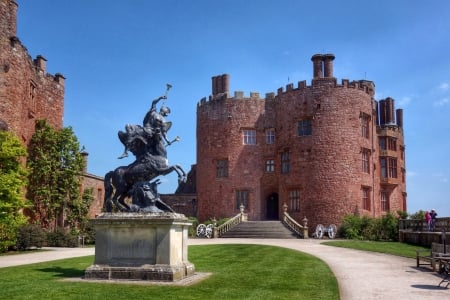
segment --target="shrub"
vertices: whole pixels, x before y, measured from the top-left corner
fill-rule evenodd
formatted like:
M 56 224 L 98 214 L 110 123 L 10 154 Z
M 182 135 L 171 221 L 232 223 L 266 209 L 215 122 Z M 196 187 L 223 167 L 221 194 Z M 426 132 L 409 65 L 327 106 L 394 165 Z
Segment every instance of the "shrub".
M 385 240 L 396 241 L 398 238 L 398 219 L 393 214 L 389 213 L 380 218 L 373 218 L 366 216 L 361 217 L 353 215 L 348 215 L 344 217 L 341 227 L 339 229 L 339 235 L 344 238 L 351 239 L 355 239 L 379 241 L 387 241 Z
M 199 224 L 198 219 L 194 217 L 188 217 L 189 221 L 192 222 L 192 226 L 189 227 L 189 237 L 196 237 L 196 231 L 197 227 Z
M 63 228 L 59 228 L 54 231 L 50 232 L 48 232 L 47 237 L 47 242 L 48 246 L 55 247 L 77 247 L 78 245 L 78 235 L 70 234 L 72 233 L 66 233 Z
M 17 248 L 20 250 L 24 250 L 32 248 L 40 248 L 45 245 L 46 234 L 42 228 L 38 225 L 34 224 L 29 224 L 21 227 L 18 232 L 17 241 Z

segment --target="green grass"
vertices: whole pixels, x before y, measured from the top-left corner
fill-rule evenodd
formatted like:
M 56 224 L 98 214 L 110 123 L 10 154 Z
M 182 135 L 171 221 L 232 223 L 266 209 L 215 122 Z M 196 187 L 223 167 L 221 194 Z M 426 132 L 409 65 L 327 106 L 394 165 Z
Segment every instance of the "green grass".
M 0 299 L 145 299 L 328 299 L 339 299 L 338 283 L 328 266 L 321 260 L 305 253 L 279 247 L 256 245 L 232 245 L 189 246 L 189 261 L 194 264 L 197 272 L 212 272 L 210 277 L 194 285 L 181 287 L 177 286 L 166 286 L 132 285 L 61 281 L 60 279 L 72 277 L 81 277 L 87 267 L 93 263 L 92 256 L 0 269 Z
M 388 254 L 405 257 L 412 258 L 416 258 L 416 250 L 423 251 L 429 251 L 429 248 L 403 243 L 395 242 L 381 242 L 371 241 L 349 240 L 342 240 L 338 241 L 332 241 L 322 243 L 326 245 L 338 247 L 349 248 L 367 251 L 383 253 Z

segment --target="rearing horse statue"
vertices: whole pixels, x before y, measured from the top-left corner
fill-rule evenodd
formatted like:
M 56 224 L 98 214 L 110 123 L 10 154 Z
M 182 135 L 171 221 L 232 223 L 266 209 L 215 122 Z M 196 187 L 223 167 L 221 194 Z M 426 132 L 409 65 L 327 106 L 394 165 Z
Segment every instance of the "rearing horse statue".
M 146 182 L 149 182 L 159 176 L 163 176 L 175 171 L 178 175 L 178 182 L 186 182 L 186 174 L 180 165 L 168 165 L 166 146 L 178 141 L 179 136 L 172 141 L 168 141 L 166 133 L 171 128 L 171 122 L 166 122 L 165 117 L 171 112 L 168 107 L 162 106 L 159 113 L 156 110 L 156 104 L 162 99 L 166 99 L 168 90 L 171 86 L 167 85 L 166 95 L 153 100 L 151 108 L 144 118 L 143 126 L 135 125 L 126 125 L 126 132 L 119 131 L 118 136 L 125 147 L 125 151 L 119 158 L 127 157 L 129 150 L 133 153 L 136 158 L 134 162 L 126 166 L 121 166 L 112 171 L 110 171 L 105 175 L 104 184 L 105 189 L 104 208 L 106 212 L 112 212 L 115 208 L 120 211 L 126 212 L 131 211 L 130 205 L 125 202 L 127 198 L 133 197 L 134 188 Z

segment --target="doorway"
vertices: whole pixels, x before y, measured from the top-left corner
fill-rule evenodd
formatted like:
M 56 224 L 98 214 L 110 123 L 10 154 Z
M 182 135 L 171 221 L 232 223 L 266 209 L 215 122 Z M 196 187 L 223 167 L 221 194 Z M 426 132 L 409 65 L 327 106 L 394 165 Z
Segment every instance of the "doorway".
M 271 193 L 267 199 L 266 206 L 267 210 L 266 211 L 266 219 L 269 220 L 278 220 L 279 218 L 279 206 L 278 202 L 279 202 L 277 193 Z

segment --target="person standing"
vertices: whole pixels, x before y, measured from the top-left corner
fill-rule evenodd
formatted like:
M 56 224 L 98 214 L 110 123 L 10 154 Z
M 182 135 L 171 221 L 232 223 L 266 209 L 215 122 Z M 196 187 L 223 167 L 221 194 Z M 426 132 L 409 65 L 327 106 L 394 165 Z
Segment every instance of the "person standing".
M 426 211 L 425 214 L 425 218 L 427 226 L 427 231 L 430 231 L 431 229 L 431 216 L 429 211 Z
M 432 209 L 430 213 L 431 219 L 431 231 L 435 231 L 435 226 L 437 214 L 435 210 L 436 209 Z

